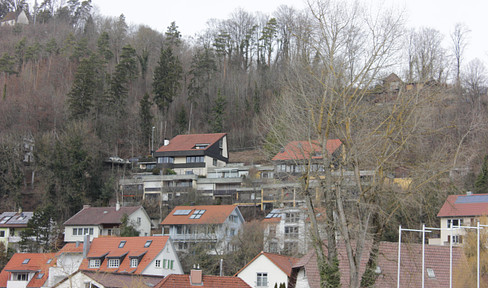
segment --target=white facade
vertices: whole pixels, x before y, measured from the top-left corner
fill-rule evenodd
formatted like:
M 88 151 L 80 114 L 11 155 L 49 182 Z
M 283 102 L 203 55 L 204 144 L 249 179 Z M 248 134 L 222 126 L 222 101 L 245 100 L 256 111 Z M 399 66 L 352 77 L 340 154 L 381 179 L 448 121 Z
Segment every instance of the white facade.
M 275 287 L 275 283 L 279 287 L 280 283 L 285 283 L 288 288 L 288 277 L 285 272 L 284 272 L 263 254 L 258 257 L 241 271 L 236 275 L 248 284 L 249 286 L 257 288 L 260 287 Z
M 57 257 L 57 265 L 49 268 L 49 276 L 47 282 L 47 287 L 51 287 L 53 286 L 67 277 L 77 271 L 80 266 L 83 259 L 82 253 L 63 253 Z M 76 287 L 75 285 L 71 287 Z
M 85 275 L 80 271 L 78 271 L 67 279 L 56 286 L 56 287 L 63 288 L 79 288 L 94 287 L 105 288 L 102 284 L 97 282 L 91 278 Z
M 183 274 L 183 269 L 180 262 L 173 244 L 172 244 L 171 240 L 168 240 L 164 248 L 151 262 L 144 270 L 142 273 L 144 275 L 167 276 L 171 274 Z
M 463 238 L 467 231 L 463 228 L 459 228 L 459 226 L 469 226 L 476 227 L 476 224 L 479 219 L 478 217 L 444 217 L 440 219 L 440 238 L 433 238 L 429 239 L 429 245 L 450 245 L 451 233 L 452 235 L 453 245 L 459 245 L 463 243 Z M 452 225 L 452 232 L 450 229 Z

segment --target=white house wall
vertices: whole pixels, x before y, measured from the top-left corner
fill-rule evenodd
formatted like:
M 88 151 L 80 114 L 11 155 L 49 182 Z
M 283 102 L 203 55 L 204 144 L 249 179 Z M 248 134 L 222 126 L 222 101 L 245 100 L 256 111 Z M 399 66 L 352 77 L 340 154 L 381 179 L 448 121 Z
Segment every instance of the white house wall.
M 57 257 L 57 265 L 49 268 L 49 277 L 47 281 L 48 287 L 52 287 L 53 286 L 76 271 L 77 271 L 83 259 L 82 253 L 64 253 Z
M 133 213 L 129 216 L 129 219 L 134 228 L 140 232 L 139 236 L 151 236 L 151 224 L 150 220 L 148 216 L 142 209 L 139 209 Z
M 306 273 L 305 269 L 303 268 L 301 268 L 297 274 L 295 288 L 310 288 L 310 287 Z
M 100 288 L 104 288 L 106 286 L 104 286 L 90 278 L 80 272 L 76 272 L 78 273 L 72 275 L 70 279 L 67 279 L 58 285 L 57 288 L 80 288 L 91 287 L 85 285 L 90 284 L 88 283 L 95 285 Z
M 237 276 L 247 283 L 250 287 L 256 287 L 257 282 L 257 273 L 267 273 L 267 278 L 268 282 L 266 287 L 275 287 L 275 283 L 279 287 L 280 283 L 285 283 L 288 288 L 288 278 L 286 274 L 277 266 L 264 255 L 261 255 L 257 258 L 238 274 Z
M 168 240 L 164 248 L 151 262 L 144 270 L 142 273 L 143 275 L 147 275 L 166 276 L 172 274 L 183 274 L 183 270 L 175 249 L 172 242 Z M 174 260 L 173 269 L 163 268 L 163 260 Z M 160 267 L 156 267 L 156 260 L 159 260 L 161 264 Z
M 78 242 L 83 243 L 84 239 L 84 235 L 73 235 L 73 228 L 89 228 L 87 229 L 93 228 L 93 235 L 90 235 L 90 238 L 96 238 L 100 236 L 100 228 L 99 226 L 81 225 L 79 226 L 66 226 L 65 229 L 64 241 L 67 242 L 75 242 L 80 241 Z

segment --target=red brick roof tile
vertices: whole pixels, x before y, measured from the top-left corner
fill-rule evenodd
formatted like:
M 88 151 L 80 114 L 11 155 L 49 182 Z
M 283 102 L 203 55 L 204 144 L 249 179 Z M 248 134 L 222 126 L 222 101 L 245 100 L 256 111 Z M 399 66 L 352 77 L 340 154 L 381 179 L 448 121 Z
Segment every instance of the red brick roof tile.
M 272 159 L 272 161 L 300 160 L 309 159 L 309 158 L 316 159 L 322 159 L 322 156 L 320 154 L 322 150 L 318 141 L 292 141 L 287 144 L 282 151 L 278 152 Z M 338 139 L 329 139 L 326 144 L 326 149 L 330 156 L 341 146 L 342 142 Z M 318 154 L 319 155 L 313 155 Z
M 222 224 L 237 207 L 233 205 L 201 205 L 197 206 L 176 206 L 166 218 L 162 221 L 161 225 L 170 225 L 193 224 Z M 196 210 L 205 210 L 201 217 L 197 219 L 191 219 L 191 217 Z M 188 214 L 184 215 L 173 215 L 178 210 L 189 210 Z
M 99 283 L 106 287 L 115 288 L 138 287 L 153 287 L 159 283 L 164 279 L 162 276 L 154 276 L 142 275 L 126 274 L 108 273 L 104 273 L 89 271 L 82 271 L 82 273 Z
M 471 216 L 481 216 L 488 215 L 488 194 L 474 194 L 470 195 L 450 195 L 447 199 L 437 215 L 439 217 L 448 217 Z M 463 203 L 458 203 L 459 197 L 462 197 Z M 473 202 L 471 203 L 464 203 L 465 202 Z
M 227 287 L 236 288 L 250 288 L 250 286 L 241 279 L 237 277 L 229 276 L 217 276 L 203 275 L 203 284 L 199 285 L 192 285 L 190 282 L 190 275 L 179 275 L 171 274 L 163 279 L 155 288 L 175 287 L 182 288 L 206 287 L 221 288 Z
M 0 274 L 0 287 L 7 287 L 7 282 L 10 277 L 11 272 L 16 271 L 31 271 L 35 272 L 34 277 L 28 283 L 27 287 L 42 287 L 48 278 L 49 272 L 49 267 L 54 266 L 56 263 L 55 253 L 15 253 L 4 268 Z M 28 263 L 22 264 L 25 259 L 29 259 Z M 42 275 L 42 277 L 38 277 Z
M 135 206 L 131 207 L 121 207 L 117 212 L 116 207 L 86 207 L 73 216 L 63 223 L 67 226 L 78 225 L 89 225 L 112 224 L 121 224 L 121 219 L 124 214 L 130 215 L 138 210 L 142 208 L 142 206 Z
M 210 144 L 205 149 L 200 150 L 205 150 L 211 146 L 225 136 L 226 136 L 226 133 L 215 133 L 211 134 L 199 134 L 179 135 L 171 139 L 168 145 L 160 147 L 156 152 L 180 151 L 197 150 L 194 148 L 196 144 Z

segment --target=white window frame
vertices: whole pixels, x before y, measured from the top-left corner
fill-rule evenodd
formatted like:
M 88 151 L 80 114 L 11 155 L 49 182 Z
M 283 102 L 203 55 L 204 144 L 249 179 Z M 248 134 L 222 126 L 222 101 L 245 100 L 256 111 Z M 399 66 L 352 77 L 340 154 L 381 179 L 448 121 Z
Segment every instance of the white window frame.
M 107 268 L 119 268 L 120 264 L 120 260 L 119 258 L 115 258 L 113 259 L 109 259 L 107 264 Z
M 100 268 L 101 262 L 101 260 L 99 259 L 90 259 L 89 262 L 89 268 Z
M 267 287 L 268 285 L 268 273 L 261 272 L 257 272 L 256 285 L 258 287 Z
M 138 266 L 138 262 L 139 262 L 137 258 L 132 258 L 130 263 L 130 267 L 132 268 L 136 268 Z

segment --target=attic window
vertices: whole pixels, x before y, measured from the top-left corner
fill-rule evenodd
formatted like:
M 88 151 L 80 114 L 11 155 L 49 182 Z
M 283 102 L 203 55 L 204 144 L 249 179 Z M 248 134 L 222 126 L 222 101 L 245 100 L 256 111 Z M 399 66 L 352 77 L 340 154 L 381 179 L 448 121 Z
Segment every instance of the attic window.
M 22 264 L 28 264 L 30 260 L 30 258 L 27 258 L 23 260 Z
M 42 273 L 39 273 L 37 277 L 39 279 L 40 279 L 46 274 Z
M 190 217 L 190 219 L 198 219 L 203 215 L 206 210 L 195 210 L 193 214 Z
M 48 259 L 46 263 L 49 264 L 52 262 L 52 259 Z
M 177 210 L 172 214 L 175 216 L 189 215 L 191 212 L 191 210 Z
M 0 222 L 0 224 L 4 224 L 13 217 L 11 216 L 7 216 L 3 218 Z
M 150 246 L 152 242 L 152 240 L 147 240 L 144 246 L 144 248 L 146 248 L 150 247 Z
M 426 269 L 427 271 L 428 277 L 431 278 L 435 278 L 435 273 L 433 269 L 432 268 L 428 268 Z
M 201 150 L 206 148 L 210 145 L 208 144 L 195 144 L 194 149 Z
M 126 241 L 121 241 L 119 244 L 118 248 L 123 248 L 126 243 Z

